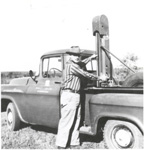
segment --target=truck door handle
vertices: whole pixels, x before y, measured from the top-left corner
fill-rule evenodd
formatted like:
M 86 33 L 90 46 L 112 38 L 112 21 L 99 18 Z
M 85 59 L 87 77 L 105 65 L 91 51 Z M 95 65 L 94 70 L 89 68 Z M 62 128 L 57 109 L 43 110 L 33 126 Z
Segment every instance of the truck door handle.
M 61 82 L 55 82 L 55 84 L 61 84 Z

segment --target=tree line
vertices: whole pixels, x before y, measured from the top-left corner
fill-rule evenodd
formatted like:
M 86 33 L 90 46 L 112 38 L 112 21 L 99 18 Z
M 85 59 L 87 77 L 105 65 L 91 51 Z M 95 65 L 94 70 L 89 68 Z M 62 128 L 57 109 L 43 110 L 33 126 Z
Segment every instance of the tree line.
M 1 84 L 8 84 L 9 83 L 11 79 L 16 78 L 25 77 L 29 76 L 29 72 L 16 72 L 18 71 L 12 72 L 13 71 L 9 72 L 1 72 Z

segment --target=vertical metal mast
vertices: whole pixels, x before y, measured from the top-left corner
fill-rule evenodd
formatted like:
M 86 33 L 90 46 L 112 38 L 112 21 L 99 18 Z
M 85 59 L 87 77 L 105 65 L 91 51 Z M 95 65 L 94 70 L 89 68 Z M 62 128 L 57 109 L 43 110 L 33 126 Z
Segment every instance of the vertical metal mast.
M 106 56 L 105 52 L 101 50 L 101 46 L 103 46 L 107 48 L 108 50 L 109 48 L 109 40 L 108 35 L 109 37 L 109 31 L 108 20 L 106 16 L 104 15 L 100 15 L 102 16 L 97 16 L 93 18 L 92 24 L 93 30 L 93 36 L 95 36 L 95 50 L 97 51 L 95 51 L 98 56 L 97 67 L 97 75 L 99 76 L 103 75 L 110 74 L 110 64 L 107 57 Z

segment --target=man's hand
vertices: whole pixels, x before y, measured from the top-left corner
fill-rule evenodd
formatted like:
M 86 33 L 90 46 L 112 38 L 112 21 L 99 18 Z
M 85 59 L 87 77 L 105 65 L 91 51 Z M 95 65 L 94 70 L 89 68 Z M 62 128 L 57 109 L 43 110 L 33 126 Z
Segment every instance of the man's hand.
M 92 59 L 95 58 L 99 55 L 94 54 L 88 58 Z
M 97 76 L 92 74 L 92 76 L 91 80 L 97 80 L 99 78 Z
M 109 77 L 105 75 L 100 75 L 102 76 L 98 77 L 98 80 L 104 81 L 108 81 L 106 80 L 109 79 Z
M 81 61 L 82 63 L 86 64 L 92 59 L 98 57 L 96 56 L 98 55 L 94 54 L 93 55 Z

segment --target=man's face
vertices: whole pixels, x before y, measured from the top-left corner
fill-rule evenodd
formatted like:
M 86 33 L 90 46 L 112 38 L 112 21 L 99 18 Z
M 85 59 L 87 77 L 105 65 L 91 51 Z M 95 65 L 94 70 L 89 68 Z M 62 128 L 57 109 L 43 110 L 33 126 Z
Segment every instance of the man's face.
M 80 58 L 77 56 L 72 55 L 71 57 L 72 58 L 70 59 L 76 63 L 80 62 Z
M 72 55 L 68 55 L 67 58 L 67 60 L 71 60 L 75 62 L 76 63 L 80 62 L 81 61 L 79 56 Z

